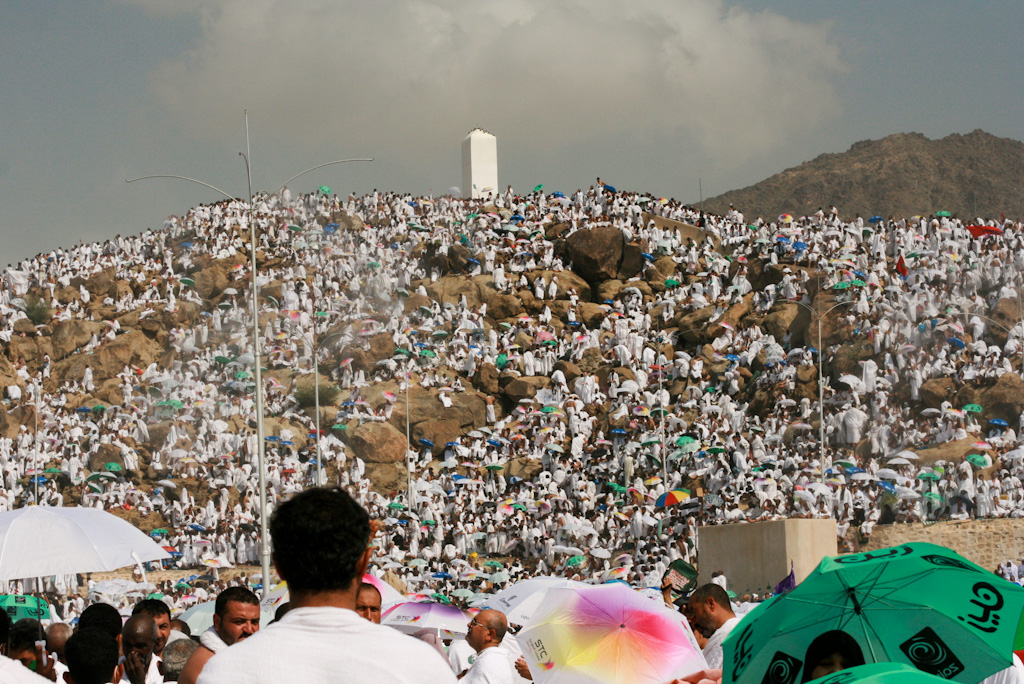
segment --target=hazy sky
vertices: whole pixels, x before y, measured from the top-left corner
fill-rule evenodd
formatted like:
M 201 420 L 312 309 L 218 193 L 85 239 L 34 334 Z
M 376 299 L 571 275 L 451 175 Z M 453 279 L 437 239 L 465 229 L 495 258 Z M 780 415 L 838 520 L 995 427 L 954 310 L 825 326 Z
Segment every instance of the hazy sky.
M 750 184 L 826 152 L 841 152 L 857 141 L 913 130 L 934 138 L 979 128 L 999 136 L 1024 140 L 1024 72 L 1018 54 L 1024 7 L 1020 0 L 923 0 L 832 2 L 785 0 L 510 0 L 371 2 L 336 0 L 4 0 L 0 22 L 0 265 L 58 247 L 141 231 L 219 195 L 178 179 L 125 184 L 125 179 L 150 173 L 192 176 L 240 196 L 245 194 L 243 110 L 249 109 L 254 189 L 272 189 L 298 171 L 336 158 L 375 157 L 374 163 L 342 165 L 314 172 L 290 185 L 294 191 L 309 191 L 325 183 L 340 192 L 383 189 L 435 194 L 461 182 L 460 143 L 477 125 L 497 135 L 500 186 L 570 191 L 601 178 L 615 185 L 696 202 L 700 183 L 705 197 Z

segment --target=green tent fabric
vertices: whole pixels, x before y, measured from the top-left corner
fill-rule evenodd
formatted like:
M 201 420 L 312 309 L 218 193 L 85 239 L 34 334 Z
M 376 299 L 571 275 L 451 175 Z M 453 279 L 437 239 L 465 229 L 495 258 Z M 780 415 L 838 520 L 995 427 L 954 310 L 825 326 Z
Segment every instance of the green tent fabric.
M 808 646 L 817 636 L 832 630 L 843 630 L 858 643 L 867 662 L 900 662 L 963 684 L 973 684 L 1011 665 L 1011 652 L 1024 646 L 1021 617 L 1024 606 L 1024 588 L 1012 584 L 943 547 L 926 543 L 909 543 L 894 547 L 823 559 L 817 568 L 792 591 L 769 599 L 746 615 L 723 642 L 724 684 L 796 684 Z

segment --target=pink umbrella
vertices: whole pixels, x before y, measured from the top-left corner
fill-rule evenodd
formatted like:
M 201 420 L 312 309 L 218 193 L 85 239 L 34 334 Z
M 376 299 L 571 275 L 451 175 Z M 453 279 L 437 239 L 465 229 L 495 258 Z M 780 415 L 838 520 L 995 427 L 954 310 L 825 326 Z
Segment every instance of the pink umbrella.
M 650 599 L 622 583 L 570 589 L 552 589 L 545 593 L 545 610 L 530 621 L 516 637 L 538 684 L 661 684 L 706 668 L 706 663 L 682 615 Z

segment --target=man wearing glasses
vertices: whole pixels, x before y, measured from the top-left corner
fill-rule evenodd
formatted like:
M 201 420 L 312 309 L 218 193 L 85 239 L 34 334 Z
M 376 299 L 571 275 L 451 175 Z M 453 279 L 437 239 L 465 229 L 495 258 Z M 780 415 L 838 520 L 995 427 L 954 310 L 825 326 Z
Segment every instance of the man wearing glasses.
M 500 646 L 508 628 L 506 616 L 495 609 L 482 610 L 469 624 L 466 641 L 478 653 L 472 666 L 462 678 L 463 684 L 514 684 L 517 680 L 507 654 Z

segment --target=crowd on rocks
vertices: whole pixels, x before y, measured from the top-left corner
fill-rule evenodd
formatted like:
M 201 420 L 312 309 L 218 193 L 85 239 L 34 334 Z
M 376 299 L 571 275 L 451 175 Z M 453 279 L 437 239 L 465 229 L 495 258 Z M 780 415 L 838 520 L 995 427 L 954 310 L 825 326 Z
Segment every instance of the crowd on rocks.
M 748 219 L 735 208 L 723 215 L 599 183 L 571 194 L 506 191 L 483 200 L 376 192 L 347 198 L 327 193 L 265 195 L 197 207 L 153 231 L 41 254 L 6 269 L 0 300 L 6 428 L 0 443 L 0 511 L 24 505 L 83 505 L 125 511 L 173 553 L 177 568 L 220 567 L 259 562 L 259 454 L 265 452 L 269 509 L 312 484 L 336 482 L 352 492 L 383 526 L 376 563 L 414 591 L 468 594 L 530 574 L 623 580 L 655 587 L 672 561 L 696 562 L 699 526 L 798 517 L 834 518 L 842 545 L 868 538 L 875 524 L 1024 515 L 1020 301 L 1024 229 L 1011 219 L 963 221 L 939 210 L 925 217 L 844 217 L 834 208 L 808 215 Z M 249 224 L 255 222 L 259 289 L 259 360 L 254 349 Z M 263 368 L 265 441 L 258 440 L 254 378 L 257 360 Z M 309 400 L 315 371 L 321 389 L 319 416 Z

